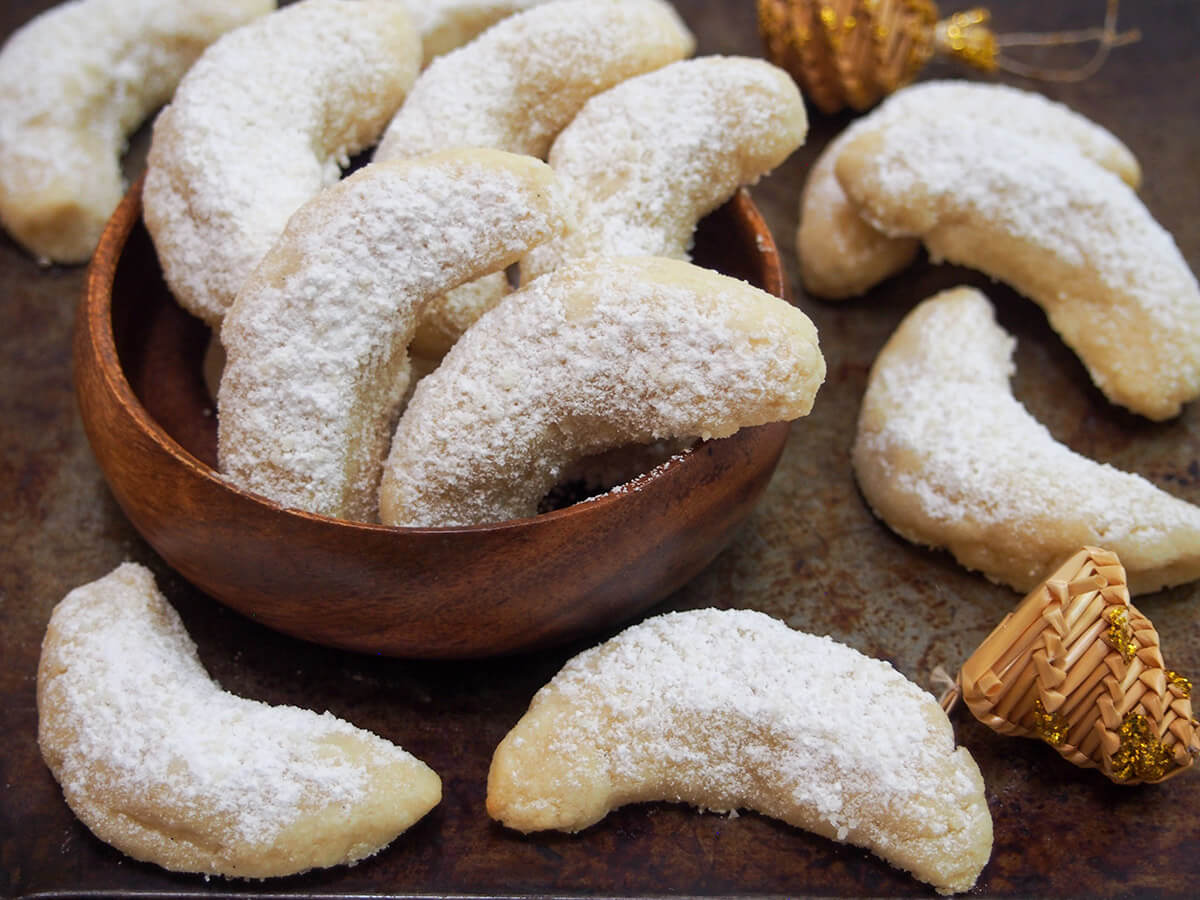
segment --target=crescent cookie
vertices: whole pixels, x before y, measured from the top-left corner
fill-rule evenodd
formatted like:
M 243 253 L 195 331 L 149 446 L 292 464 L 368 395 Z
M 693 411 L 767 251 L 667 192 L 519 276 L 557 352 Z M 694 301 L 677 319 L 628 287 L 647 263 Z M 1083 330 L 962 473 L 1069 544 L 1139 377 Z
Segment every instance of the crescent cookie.
M 375 521 L 380 471 L 409 379 L 408 347 L 422 305 L 462 282 L 509 265 L 536 244 L 561 233 L 566 226 L 566 202 L 548 165 L 530 157 L 482 149 L 460 149 L 409 161 L 370 164 L 322 193 L 295 213 L 281 237 L 249 279 L 228 314 L 220 335 L 228 356 L 219 391 L 218 455 L 221 473 L 236 484 L 288 506 L 346 519 Z
M 413 24 L 421 37 L 425 63 L 468 42 L 495 23 L 508 16 L 547 1 L 543 0 L 406 0 Z
M 619 805 L 650 801 L 684 802 L 714 812 L 748 808 L 832 839 L 864 847 L 946 894 L 970 889 L 992 853 L 992 823 L 979 770 L 966 748 L 956 748 L 951 724 L 934 699 L 885 662 L 867 657 L 829 638 L 798 632 L 758 611 L 708 609 L 662 615 L 645 621 L 570 660 L 534 697 L 527 712 L 495 750 L 488 777 L 487 810 L 495 820 L 523 832 L 553 829 L 575 832 L 594 824 Z
M 1178 414 L 1182 404 L 1200 395 L 1200 287 L 1170 234 L 1155 221 L 1131 188 L 1110 172 L 1079 156 L 983 123 L 948 134 L 935 118 L 912 116 L 878 128 L 865 129 L 844 147 L 835 164 L 838 179 L 863 216 L 885 233 L 920 236 L 932 257 L 976 268 L 1011 285 L 1043 307 L 1052 326 L 1081 359 L 1097 387 L 1112 401 L 1157 421 Z
M 948 549 L 961 564 L 1025 593 L 1080 546 L 1103 546 L 1118 554 L 1126 568 L 1131 594 L 1144 593 L 1200 577 L 1200 508 L 1163 492 L 1143 478 L 1085 458 L 1059 442 L 1014 398 L 1009 384 L 1015 340 L 996 324 L 989 301 L 975 289 L 957 288 L 934 296 L 916 307 L 899 326 L 875 360 L 861 408 L 851 461 L 868 505 L 896 532 L 915 543 Z
M 552 141 L 589 97 L 627 78 L 659 67 L 691 54 L 695 41 L 672 7 L 661 0 L 556 0 L 504 19 L 470 43 L 433 61 L 417 80 L 410 95 L 388 127 L 373 157 L 377 161 L 413 157 L 457 146 L 483 146 L 545 159 Z M 422 356 L 439 359 L 473 321 L 509 292 L 507 280 L 497 274 L 480 285 L 467 285 L 426 307 L 414 341 Z
M 692 52 L 695 40 L 669 4 L 660 0 L 555 0 L 503 19 L 472 42 L 434 60 L 413 85 L 411 93 L 388 126 L 375 152 L 375 161 L 410 158 L 456 146 L 483 146 L 544 158 L 554 138 L 589 97 L 625 79 L 685 57 Z
M 548 161 L 575 196 L 577 228 L 568 236 L 534 250 L 521 264 L 522 281 L 528 281 L 566 261 L 593 253 L 614 256 L 648 255 L 687 259 L 697 221 L 726 201 L 742 185 L 753 183 L 785 160 L 805 140 L 808 124 L 801 95 L 790 75 L 762 60 L 732 57 L 710 57 L 681 61 L 630 79 L 590 99 L 552 145 Z
M 0 221 L 18 243 L 45 262 L 84 263 L 95 249 L 104 226 L 125 190 L 119 161 L 129 134 L 150 114 L 169 99 L 180 79 L 204 49 L 222 34 L 274 9 L 274 0 L 215 0 L 205 3 L 177 3 L 164 0 L 74 0 L 45 11 L 12 34 L 0 52 Z
M 405 4 L 394 0 L 303 0 L 228 34 L 209 48 L 183 79 L 172 102 L 155 121 L 144 192 L 144 215 L 168 283 L 179 304 L 212 325 L 217 325 L 247 276 L 278 237 L 293 212 L 323 188 L 337 181 L 352 155 L 375 142 L 415 78 L 420 61 L 420 42 L 408 19 Z
M 411 526 L 469 525 L 535 515 L 538 504 L 571 462 L 613 447 L 679 437 L 725 437 L 744 427 L 806 416 L 826 372 L 815 328 L 805 315 L 785 301 L 742 282 L 683 262 L 665 259 L 592 257 L 563 267 L 512 294 L 468 329 L 435 371 L 419 382 L 394 435 L 380 490 L 380 517 L 385 524 Z
M 149 569 L 127 562 L 102 579 L 71 591 L 53 611 L 43 643 L 37 677 L 38 739 L 44 760 L 59 783 L 70 808 L 97 837 L 138 860 L 152 862 L 170 870 L 252 878 L 287 875 L 313 868 L 356 862 L 383 848 L 440 802 L 441 784 L 437 774 L 400 747 L 331 715 L 241 698 L 222 690 L 206 672 L 176 612 L 158 592 Z
M 1067 150 L 1074 150 L 1121 177 L 1136 189 L 1142 176 L 1136 159 L 1124 144 L 1104 128 L 1066 107 L 1041 95 L 1003 85 L 947 81 L 930 81 L 900 90 L 869 115 L 851 125 L 827 146 L 812 167 L 801 198 L 796 248 L 806 291 L 831 300 L 858 295 L 910 265 L 919 248 L 919 240 L 909 237 L 888 237 L 863 220 L 838 183 L 834 167 L 841 150 L 862 130 L 921 113 L 937 119 L 947 131 L 969 128 L 979 121 Z

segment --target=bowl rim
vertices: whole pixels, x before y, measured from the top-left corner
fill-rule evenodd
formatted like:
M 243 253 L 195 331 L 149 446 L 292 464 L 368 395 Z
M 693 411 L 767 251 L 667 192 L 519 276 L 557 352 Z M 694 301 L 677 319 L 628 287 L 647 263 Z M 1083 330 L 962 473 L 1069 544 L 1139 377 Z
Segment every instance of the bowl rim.
M 699 442 L 673 454 L 662 463 L 606 491 L 558 509 L 505 521 L 465 526 L 394 526 L 339 518 L 283 505 L 265 496 L 236 486 L 177 442 L 148 411 L 132 388 L 117 350 L 112 317 L 113 288 L 127 242 L 142 218 L 142 192 L 146 176 L 144 171 L 131 185 L 107 223 L 88 266 L 77 326 L 83 332 L 99 363 L 97 367 L 112 394 L 142 431 L 172 458 L 217 488 L 230 492 L 240 499 L 315 525 L 347 527 L 369 533 L 407 535 L 475 535 L 524 530 L 534 523 L 548 524 L 557 520 L 601 514 L 608 505 L 619 502 L 624 494 L 637 490 L 648 481 L 659 482 L 692 458 L 696 449 L 710 443 L 736 439 L 743 432 L 789 424 L 778 421 L 741 429 L 729 437 Z M 745 188 L 741 186 L 729 201 L 753 224 L 764 276 L 763 290 L 791 303 L 791 292 L 774 237 Z

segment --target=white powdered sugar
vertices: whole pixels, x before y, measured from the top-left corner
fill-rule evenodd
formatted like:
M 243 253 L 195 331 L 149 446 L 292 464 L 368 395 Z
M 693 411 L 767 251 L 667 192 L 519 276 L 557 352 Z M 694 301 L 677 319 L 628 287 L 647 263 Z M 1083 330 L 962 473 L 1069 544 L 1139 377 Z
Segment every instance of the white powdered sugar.
M 838 821 L 847 793 L 874 793 L 882 805 L 925 791 L 930 766 L 922 757 L 943 758 L 954 751 L 953 731 L 929 712 L 935 700 L 885 662 L 872 659 L 829 638 L 799 632 L 761 613 L 747 610 L 702 610 L 655 617 L 567 663 L 545 690 L 563 697 L 576 712 L 550 743 L 551 752 L 568 757 L 581 746 L 610 745 L 610 771 L 616 780 L 636 779 L 647 769 L 682 767 L 703 780 L 693 788 L 706 795 L 739 797 L 754 794 L 753 781 L 767 769 L 778 769 L 793 801 L 813 806 L 844 832 L 863 823 Z M 693 719 L 727 726 L 699 733 L 677 727 Z M 783 752 L 752 739 L 755 731 L 784 742 Z
M 801 201 L 797 248 L 806 288 L 822 297 L 845 297 L 859 294 L 910 264 L 919 246 L 913 238 L 887 237 L 862 220 L 837 181 L 834 163 L 844 147 L 864 131 L 885 127 L 888 123 L 918 115 L 936 119 L 946 133 L 956 133 L 982 123 L 1034 140 L 1063 153 L 1078 153 L 1117 174 L 1135 188 L 1141 178 L 1138 163 L 1127 147 L 1107 130 L 1066 107 L 1039 94 L 1002 85 L 953 81 L 928 81 L 899 90 L 868 115 L 853 122 L 828 145 L 811 170 Z
M 182 76 L 208 44 L 227 31 L 273 9 L 274 0 L 217 0 L 202 4 L 175 4 L 152 0 L 77 0 L 53 7 L 12 34 L 0 52 L 0 219 L 35 253 L 63 262 L 84 262 L 95 248 L 102 228 L 125 190 L 118 161 L 129 133 L 171 95 Z
M 454 146 L 490 147 L 544 158 L 553 139 L 589 97 L 626 78 L 681 58 L 692 51 L 693 38 L 671 6 L 661 0 L 556 0 L 506 18 L 468 44 L 434 60 L 420 76 L 409 97 L 386 130 L 374 159 L 410 158 Z
M 1139 311 L 1165 328 L 1194 317 L 1187 291 L 1177 289 L 1191 277 L 1170 235 L 1153 221 L 1132 190 L 1109 171 L 1083 161 L 1073 152 L 1047 149 L 1044 144 L 980 124 L 956 133 L 950 141 L 935 118 L 911 117 L 892 123 L 865 179 L 871 179 L 870 190 L 858 189 L 866 214 L 885 230 L 925 234 L 936 228 L 942 217 L 957 214 L 982 218 L 1017 247 L 1044 248 L 1045 255 L 1075 270 L 1088 269 L 1111 290 L 1127 292 Z M 1176 258 L 1183 272 L 1158 264 Z
M 1084 457 L 1059 442 L 1011 395 L 1013 339 L 995 323 L 989 302 L 976 291 L 960 289 L 929 299 L 910 314 L 877 360 L 863 402 L 854 452 L 854 466 L 867 498 L 885 520 L 903 534 L 924 543 L 949 546 L 964 563 L 1017 587 L 1035 580 L 1052 561 L 1085 545 L 1103 546 L 1121 555 L 1135 590 L 1146 590 L 1145 570 L 1189 560 L 1192 570 L 1200 564 L 1200 508 L 1168 495 L 1142 477 Z
M 155 589 L 152 574 L 141 566 L 126 563 L 102 580 L 72 591 L 56 608 L 51 621 L 52 657 L 42 661 L 46 679 L 40 690 L 43 710 L 42 741 L 69 802 L 98 808 L 101 819 L 138 813 L 117 808 L 116 797 L 129 797 L 156 810 L 152 819 L 187 830 L 187 821 L 208 822 L 214 831 L 204 839 L 268 847 L 280 831 L 311 810 L 329 805 L 350 805 L 362 799 L 370 783 L 366 766 L 323 740 L 351 735 L 372 740 L 379 760 L 403 751 L 336 718 L 291 707 L 275 707 L 227 694 L 207 676 L 177 614 Z
M 846 130 L 846 136 L 854 136 L 861 123 L 871 128 L 916 117 L 939 122 L 945 132 L 969 131 L 977 125 L 1001 129 L 1064 153 L 1077 153 L 1119 176 L 1134 188 L 1140 180 L 1140 168 L 1130 149 L 1108 130 L 1066 106 L 1035 92 L 1022 90 L 1007 85 L 935 80 L 906 87 L 889 98 L 875 111 Z
M 613 256 L 654 255 L 686 260 L 697 221 L 727 200 L 740 185 L 753 183 L 780 163 L 803 142 L 808 127 L 803 102 L 789 74 L 761 60 L 731 57 L 709 57 L 673 63 L 653 72 L 631 78 L 589 100 L 553 143 L 548 161 L 571 188 L 576 201 L 578 228 L 566 237 L 533 251 L 520 267 L 525 282 L 569 259 L 593 253 Z
M 423 305 L 462 281 L 509 265 L 531 246 L 563 231 L 567 205 L 547 165 L 527 157 L 482 150 L 459 150 L 414 161 L 371 164 L 303 207 L 241 292 L 224 323 L 222 338 L 228 357 L 219 392 L 219 457 L 221 471 L 237 484 L 292 507 L 362 521 L 375 520 L 380 470 L 410 373 L 406 350 Z
M 181 305 L 212 324 L 218 323 L 246 277 L 278 237 L 294 210 L 337 179 L 350 156 L 373 143 L 402 101 L 421 63 L 419 41 L 402 4 L 391 0 L 304 0 L 228 34 L 209 49 L 183 79 L 173 101 L 156 121 L 144 194 L 146 220 L 170 287 Z
M 970 515 L 1013 524 L 1031 520 L 1064 505 L 1096 522 L 1098 542 L 1105 545 L 1136 530 L 1146 531 L 1191 521 L 1200 524 L 1200 510 L 1178 500 L 1169 519 L 1156 523 L 1148 522 L 1141 505 L 1156 488 L 1141 477 L 1086 458 L 1054 439 L 1011 393 L 1013 339 L 995 325 L 990 305 L 980 297 L 977 301 L 930 311 L 921 320 L 918 340 L 923 356 L 893 364 L 886 360 L 875 369 L 865 404 L 892 410 L 880 432 L 862 436 L 866 448 L 878 444 L 921 449 L 926 463 L 919 472 L 895 472 L 896 487 L 913 491 L 930 517 L 947 523 Z
M 540 500 L 573 460 L 617 446 L 669 438 L 727 436 L 739 428 L 806 416 L 825 373 L 814 326 L 797 308 L 746 284 L 681 262 L 655 258 L 592 258 L 562 267 L 507 298 L 481 318 L 451 350 L 439 368 L 418 384 L 393 440 L 381 490 L 381 519 L 388 524 L 421 525 L 473 524 L 534 514 Z
M 526 715 L 505 740 L 488 783 L 496 786 L 498 812 L 520 823 L 528 813 L 533 820 L 574 831 L 624 803 L 651 799 L 681 801 L 719 811 L 751 808 L 830 837 L 864 846 L 940 888 L 964 889 L 972 884 L 991 851 L 991 824 L 977 767 L 967 751 L 955 748 L 952 726 L 933 698 L 890 666 L 827 638 L 798 632 L 757 611 L 707 609 L 656 616 L 573 658 L 534 698 Z
M 1112 400 L 1157 420 L 1177 414 L 1182 403 L 1200 394 L 1200 287 L 1170 234 L 1156 222 L 1130 187 L 1115 175 L 1069 149 L 1047 144 L 980 121 L 948 134 L 944 122 L 932 111 L 891 121 L 877 130 L 865 129 L 843 151 L 836 164 L 838 178 L 866 220 L 887 234 L 921 236 L 932 256 L 975 267 L 1012 285 L 1044 307 L 1054 327 L 1080 356 L 1098 387 Z

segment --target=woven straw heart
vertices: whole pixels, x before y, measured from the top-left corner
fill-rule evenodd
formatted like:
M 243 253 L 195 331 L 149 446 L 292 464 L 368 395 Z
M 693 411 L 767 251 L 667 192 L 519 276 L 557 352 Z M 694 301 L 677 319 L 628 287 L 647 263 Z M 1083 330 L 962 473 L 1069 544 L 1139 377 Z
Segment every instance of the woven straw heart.
M 1173 777 L 1191 766 L 1200 752 L 1200 724 L 1194 719 L 1190 699 L 1191 682 L 1164 667 L 1155 626 L 1130 603 L 1124 570 L 1114 552 L 1086 546 L 1027 596 L 1013 613 L 1009 614 L 964 664 L 957 679 L 960 694 L 977 719 L 1000 733 L 1044 739 L 1075 765 L 1097 768 L 1119 784 L 1154 783 Z M 953 706 L 954 696 L 942 703 Z

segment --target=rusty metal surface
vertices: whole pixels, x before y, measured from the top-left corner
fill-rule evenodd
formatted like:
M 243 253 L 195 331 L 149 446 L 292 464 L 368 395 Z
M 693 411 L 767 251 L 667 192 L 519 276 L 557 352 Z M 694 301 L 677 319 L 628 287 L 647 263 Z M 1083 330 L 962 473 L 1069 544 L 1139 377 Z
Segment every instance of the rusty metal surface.
M 132 530 L 107 492 L 78 421 L 71 390 L 69 339 L 82 268 L 40 268 L 6 238 L 0 240 L 0 737 L 0 894 L 373 894 L 931 896 L 930 890 L 871 856 L 749 813 L 732 819 L 662 804 L 624 808 L 581 835 L 518 836 L 490 823 L 483 809 L 484 781 L 492 749 L 523 711 L 531 695 L 581 644 L 531 656 L 468 664 L 410 663 L 326 650 L 276 635 L 217 605 L 167 570 Z M 133 862 L 95 839 L 71 814 L 37 752 L 34 678 L 41 636 L 53 605 L 72 587 L 103 575 L 125 558 L 148 563 L 197 642 L 209 671 L 229 690 L 263 700 L 326 709 L 400 743 L 442 773 L 446 798 L 429 816 L 384 852 L 360 865 L 264 883 L 208 881 Z M 816 153 L 851 117 L 814 118 L 807 145 L 753 192 L 785 253 L 799 303 L 818 325 L 830 372 L 811 417 L 798 423 L 767 496 L 731 546 L 710 568 L 661 607 L 735 606 L 756 608 L 889 661 L 927 687 L 935 665 L 953 670 L 1020 597 L 894 536 L 867 511 L 852 478 L 848 456 L 858 404 L 873 356 L 908 309 L 937 289 L 962 282 L 980 285 L 996 303 L 1001 322 L 1018 336 L 1016 393 L 1057 437 L 1083 453 L 1138 472 L 1183 498 L 1200 504 L 1200 404 L 1193 403 L 1178 420 L 1153 425 L 1107 406 L 1033 304 L 971 272 L 924 262 L 857 301 L 822 305 L 799 290 L 791 247 L 800 185 Z M 1159 787 L 1124 789 L 1069 765 L 1041 743 L 997 737 L 960 710 L 953 717 L 958 736 L 980 763 L 995 824 L 995 850 L 975 892 L 979 896 L 1186 897 L 1200 886 L 1200 775 L 1192 772 Z M 1200 14 L 1192 0 L 1147 0 L 1122 7 L 1122 25 L 1141 27 L 1144 40 L 1119 50 L 1090 81 L 1041 88 L 1112 129 L 1130 145 L 1145 167 L 1144 201 L 1177 242 L 1193 270 L 1200 270 Z M 1140 598 L 1137 605 L 1156 623 L 1170 667 L 1200 676 L 1200 583 Z M 699 36 L 701 53 L 759 53 L 751 0 L 677 0 L 680 11 Z M 1102 14 L 1102 2 L 1013 0 L 993 10 L 1000 31 L 1049 30 L 1094 24 Z M 0 11 L 0 33 L 5 35 L 49 3 L 8 1 Z M 136 171 L 145 137 L 135 143 L 129 168 Z M 926 75 L 962 74 L 938 63 Z

